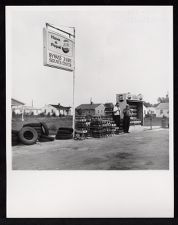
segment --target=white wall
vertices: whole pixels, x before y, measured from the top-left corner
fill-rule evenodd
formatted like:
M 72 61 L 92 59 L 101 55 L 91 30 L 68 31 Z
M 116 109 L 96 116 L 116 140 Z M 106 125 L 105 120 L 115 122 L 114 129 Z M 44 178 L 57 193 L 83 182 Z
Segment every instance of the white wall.
M 95 108 L 95 115 L 100 115 L 104 116 L 105 114 L 105 108 L 103 104 L 99 105 L 99 106 Z
M 48 115 L 48 114 L 52 115 L 54 112 L 56 116 L 59 116 L 59 111 L 54 107 L 50 105 L 46 105 L 48 106 L 44 106 L 42 109 L 42 112 L 46 114 L 44 115 Z
M 161 109 L 157 109 L 156 112 L 156 117 L 163 117 L 164 116 L 169 117 L 169 110 L 167 109 L 162 109 L 162 111 L 161 113 Z

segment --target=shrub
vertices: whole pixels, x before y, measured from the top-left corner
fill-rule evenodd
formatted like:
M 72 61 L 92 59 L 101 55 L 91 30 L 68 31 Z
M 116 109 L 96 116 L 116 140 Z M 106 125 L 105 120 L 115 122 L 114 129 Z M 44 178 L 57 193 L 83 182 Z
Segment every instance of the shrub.
M 52 116 L 55 117 L 56 117 L 56 114 L 53 112 Z

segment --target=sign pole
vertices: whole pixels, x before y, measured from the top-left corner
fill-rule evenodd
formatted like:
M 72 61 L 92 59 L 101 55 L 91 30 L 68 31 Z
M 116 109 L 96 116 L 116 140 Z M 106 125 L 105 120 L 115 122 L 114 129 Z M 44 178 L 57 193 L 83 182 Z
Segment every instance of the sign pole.
M 53 25 L 51 25 L 48 23 L 46 23 L 46 30 L 44 27 L 43 32 L 43 50 L 44 48 L 43 57 L 43 62 L 44 66 L 48 66 L 69 71 L 73 71 L 73 115 L 72 121 L 73 135 L 74 138 L 75 134 L 75 27 L 67 27 L 73 29 L 73 34 L 58 28 Z M 48 30 L 48 26 L 52 27 L 52 28 L 69 35 L 69 38 L 65 37 L 59 33 L 57 33 L 53 31 Z M 70 51 L 72 47 L 73 45 L 73 57 L 72 54 L 68 51 Z M 71 39 L 72 36 L 74 40 Z
M 73 78 L 73 125 L 72 123 L 73 131 L 73 139 L 75 136 L 75 27 L 73 27 L 74 37 L 74 63 Z
M 152 131 L 152 112 L 150 115 L 150 128 Z
M 24 120 L 24 107 L 22 105 L 22 123 Z

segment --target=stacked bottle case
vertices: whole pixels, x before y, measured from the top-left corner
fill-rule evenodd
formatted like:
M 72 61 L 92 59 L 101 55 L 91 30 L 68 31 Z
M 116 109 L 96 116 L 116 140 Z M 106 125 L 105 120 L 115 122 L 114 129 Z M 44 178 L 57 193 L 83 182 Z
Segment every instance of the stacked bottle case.
M 90 133 L 92 137 L 96 138 L 100 138 L 105 136 L 105 129 L 103 127 L 103 123 L 101 118 L 99 117 L 93 117 L 91 121 L 90 128 Z
M 130 122 L 131 125 L 141 125 L 141 121 L 142 120 L 138 119 L 138 109 L 137 105 L 131 104 L 130 105 L 130 109 L 131 113 Z
M 112 115 L 107 115 L 103 117 L 103 120 L 106 121 L 106 126 L 105 124 L 107 131 L 107 136 L 111 136 L 115 134 L 116 132 L 116 125 L 113 119 Z
M 83 137 L 86 137 L 88 132 L 88 125 L 87 120 L 85 116 L 76 116 L 75 119 L 75 135 L 79 134 L 80 135 Z
M 113 103 L 105 103 L 105 115 L 107 116 L 111 116 L 112 118 L 113 110 L 114 106 Z
M 92 137 L 98 138 L 107 137 L 114 135 L 116 131 L 116 125 L 113 120 L 112 116 L 103 116 L 101 117 L 93 117 L 91 121 L 90 128 L 90 132 Z

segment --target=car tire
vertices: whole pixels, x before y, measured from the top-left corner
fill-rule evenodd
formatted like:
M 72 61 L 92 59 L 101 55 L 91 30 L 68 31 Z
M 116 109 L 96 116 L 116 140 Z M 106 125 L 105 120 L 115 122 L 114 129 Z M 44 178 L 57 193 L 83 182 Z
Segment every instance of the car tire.
M 56 140 L 65 140 L 72 139 L 72 137 L 56 137 Z
M 60 127 L 59 129 L 58 127 L 58 131 L 65 131 L 71 133 L 73 133 L 73 128 L 64 127 Z
M 46 136 L 47 135 L 43 135 L 39 138 L 39 142 L 48 142 L 53 141 L 56 139 L 54 137 Z
M 19 142 L 12 142 L 12 146 L 15 146 L 19 144 Z
M 42 133 L 48 136 L 49 134 L 49 130 L 46 124 L 47 123 L 41 122 L 42 129 Z
M 35 144 L 38 138 L 38 134 L 36 130 L 32 127 L 24 127 L 19 131 L 18 135 L 19 139 L 22 143 L 26 145 L 30 145 Z
M 72 139 L 73 137 L 73 135 L 69 134 L 71 135 L 58 135 L 57 133 L 56 138 L 56 140 L 60 140 L 65 139 L 63 140 L 68 139 Z
M 55 138 L 50 136 L 42 135 L 41 134 L 41 138 L 47 139 L 53 141 L 55 140 Z
M 56 133 L 59 134 L 64 135 L 62 134 L 67 135 L 71 135 L 72 133 L 70 131 L 60 130 Z
M 17 135 L 19 132 L 19 130 L 12 130 L 12 135 Z
M 17 135 L 16 137 L 12 137 L 12 141 L 18 141 L 19 139 L 19 137 Z
M 41 127 L 41 123 L 26 123 L 28 124 L 24 124 L 23 127 L 39 127 L 40 128 Z

